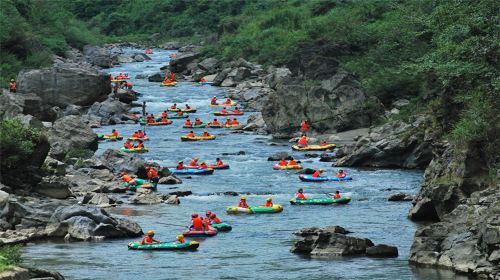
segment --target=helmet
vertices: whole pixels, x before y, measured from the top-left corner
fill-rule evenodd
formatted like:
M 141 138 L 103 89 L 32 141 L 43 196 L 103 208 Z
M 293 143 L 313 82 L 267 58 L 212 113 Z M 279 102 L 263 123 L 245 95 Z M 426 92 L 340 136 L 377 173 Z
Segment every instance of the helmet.
M 183 163 L 183 161 L 178 161 L 178 163 Z
M 301 188 L 297 191 L 300 193 L 304 192 L 303 191 L 303 189 Z
M 192 216 L 192 218 L 197 218 L 198 216 L 198 214 L 197 213 L 193 213 Z
M 147 233 L 148 236 L 154 236 L 155 234 L 156 233 L 152 230 L 149 230 Z
M 272 198 L 270 197 L 265 200 L 267 201 L 272 201 Z
M 181 234 L 181 235 L 176 236 L 176 240 L 180 240 L 184 238 L 184 235 Z
M 199 158 L 198 157 L 194 157 L 194 160 L 198 160 Z
M 240 199 L 242 200 L 246 200 L 246 197 L 245 196 L 241 196 Z
M 16 80 L 12 79 L 9 81 L 13 82 Z
M 339 172 L 343 172 L 343 170 L 341 169 L 339 169 Z
M 216 98 L 216 96 L 213 96 L 213 98 Z
M 210 211 L 206 211 L 206 215 L 209 216 L 213 213 Z

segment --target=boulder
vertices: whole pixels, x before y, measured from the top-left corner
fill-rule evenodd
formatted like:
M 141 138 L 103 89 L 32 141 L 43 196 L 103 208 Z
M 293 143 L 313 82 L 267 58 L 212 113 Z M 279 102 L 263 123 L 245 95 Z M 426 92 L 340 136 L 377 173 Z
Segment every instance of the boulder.
M 165 201 L 166 204 L 180 204 L 180 202 L 179 198 L 175 195 L 170 195 Z
M 135 55 L 133 58 L 135 62 L 142 62 L 146 60 L 142 55 Z
M 283 159 L 287 160 L 291 160 L 293 158 L 286 152 L 278 152 L 274 154 L 270 156 L 269 156 L 267 160 L 270 161 L 279 161 Z
M 265 134 L 267 130 L 266 125 L 262 117 L 261 113 L 256 113 L 258 114 L 253 114 L 248 117 L 247 122 L 243 127 L 242 129 L 246 131 L 253 131 L 257 133 L 260 133 Z
M 7 280 L 27 280 L 31 279 L 29 272 L 29 270 L 25 268 L 15 266 L 10 269 L 0 272 L 0 279 Z
M 237 85 L 237 84 L 233 77 L 226 77 L 222 83 L 219 85 L 222 87 L 233 87 Z
M 177 191 L 173 192 L 169 192 L 168 194 L 170 195 L 174 195 L 178 197 L 182 197 L 192 195 L 192 192 L 190 191 Z
M 81 203 L 84 204 L 96 205 L 98 207 L 109 207 L 116 203 L 116 200 L 107 195 L 103 193 L 87 193 L 83 198 Z
M 148 192 L 146 193 L 138 193 L 133 196 L 129 198 L 130 203 L 142 205 L 142 204 L 149 205 L 162 203 L 166 201 L 169 197 L 168 195 L 152 192 Z
M 73 193 L 72 193 L 71 189 L 74 184 L 66 177 L 56 176 L 50 176 L 44 177 L 42 179 L 34 189 L 36 192 L 49 197 L 60 199 L 65 199 L 69 197 L 74 197 Z
M 240 68 L 237 68 L 236 72 L 235 72 L 233 80 L 236 82 L 240 82 L 243 81 L 249 77 L 250 77 L 251 73 L 251 72 L 248 68 L 242 67 L 238 67 Z
M 89 110 L 87 114 L 92 116 L 96 116 L 102 119 L 103 125 L 109 124 L 110 120 L 114 118 L 122 119 L 122 116 L 127 115 L 132 106 L 127 104 L 113 98 L 109 98 L 102 102 L 97 102 L 92 105 Z
M 398 251 L 397 247 L 385 245 L 383 244 L 379 244 L 374 246 L 366 248 L 366 255 L 369 257 L 398 257 Z
M 216 69 L 218 65 L 218 60 L 215 58 L 207 58 L 198 63 L 198 67 L 203 70 L 209 73 L 213 73 Z
M 402 192 L 398 192 L 391 195 L 388 199 L 388 201 L 409 201 L 413 200 L 413 197 L 410 195 L 406 193 Z
M 322 162 L 334 162 L 336 159 L 336 153 L 329 154 L 325 153 L 324 153 L 320 155 L 320 157 L 319 161 Z
M 28 267 L 30 278 L 32 280 L 63 280 L 65 279 L 60 273 L 52 271 L 42 269 L 38 268 Z
M 276 68 L 272 67 L 273 68 L 269 69 L 269 74 L 266 78 L 266 82 L 271 88 L 276 90 L 279 87 L 286 84 L 287 83 L 291 80 L 292 74 L 291 72 L 288 68 L 284 67 L 280 68 Z
M 164 72 L 158 72 L 156 73 L 148 76 L 148 81 L 151 82 L 160 82 L 164 81 L 166 77 L 166 73 Z
M 97 66 L 104 68 L 109 68 L 113 66 L 111 55 L 111 52 L 106 48 L 96 46 L 92 46 L 88 45 L 84 47 L 83 52 L 86 61 L 91 64 Z
M 141 169 L 145 175 L 145 170 L 146 162 L 142 159 L 134 156 L 120 151 L 112 149 L 109 149 L 104 152 L 100 158 L 102 162 L 108 169 L 117 174 L 122 171 L 125 171 L 131 173 L 137 174 Z
M 86 124 L 77 116 L 65 116 L 54 123 L 49 135 L 49 140 L 51 148 L 50 151 L 50 156 L 55 159 L 60 160 L 64 160 L 67 155 L 78 156 L 84 157 L 92 154 L 97 148 L 97 136 L 90 127 Z
M 161 47 L 167 50 L 178 50 L 181 46 L 179 42 L 171 41 L 172 42 L 167 42 L 162 44 Z
M 159 180 L 158 184 L 181 184 L 182 182 L 182 180 L 173 175 L 169 175 L 171 176 L 161 177 Z
M 134 58 L 133 58 L 129 55 L 119 54 L 121 55 L 118 55 L 113 58 L 116 62 L 121 63 L 129 63 L 134 62 Z
M 55 64 L 50 68 L 22 70 L 17 77 L 18 85 L 18 95 L 33 94 L 41 98 L 43 108 L 49 108 L 53 106 L 64 108 L 71 104 L 82 106 L 88 106 L 97 101 L 103 101 L 111 91 L 111 88 L 107 73 L 100 72 L 93 68 L 78 64 L 72 63 L 63 63 L 59 64 Z
M 213 80 L 213 85 L 218 86 L 220 86 L 225 79 L 226 79 L 227 75 L 231 72 L 231 68 L 226 68 L 217 74 Z
M 188 65 L 200 57 L 200 53 L 198 52 L 188 52 L 186 53 L 182 53 L 171 59 L 169 69 L 174 72 L 177 73 L 182 73 L 186 71 Z

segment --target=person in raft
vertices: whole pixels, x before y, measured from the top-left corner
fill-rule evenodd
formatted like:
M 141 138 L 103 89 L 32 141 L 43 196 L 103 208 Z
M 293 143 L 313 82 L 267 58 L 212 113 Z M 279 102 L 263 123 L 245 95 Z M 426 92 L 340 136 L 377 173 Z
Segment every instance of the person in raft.
M 321 174 L 325 171 L 322 169 L 318 169 L 320 170 L 316 170 L 312 175 L 312 177 L 316 178 L 321 176 Z
M 133 138 L 140 138 L 138 132 L 139 131 L 135 131 L 131 136 Z
M 309 125 L 307 120 L 305 118 L 301 123 L 301 129 L 300 129 L 303 134 L 305 135 L 307 132 L 309 128 Z
M 224 164 L 220 158 L 216 158 L 216 165 L 219 166 L 223 166 Z
M 321 146 L 327 146 L 328 144 L 326 140 L 322 140 L 321 142 Z
M 175 110 L 177 110 L 177 105 L 175 102 L 170 108 L 170 109 Z
M 184 166 L 183 161 L 180 161 L 177 163 L 176 170 L 180 170 L 184 169 Z
M 191 123 L 190 119 L 187 119 L 184 124 L 185 127 L 192 127 L 192 123 Z
M 233 125 L 239 125 L 239 123 L 237 119 L 235 117 L 231 123 Z
M 227 118 L 225 124 L 226 125 L 227 125 L 231 126 L 232 124 L 232 122 L 230 118 Z
M 199 230 L 203 230 L 204 226 L 203 220 L 197 213 L 193 213 L 192 216 L 192 226 L 191 224 L 190 229 Z
M 198 118 L 195 118 L 195 122 L 194 125 L 199 126 L 200 125 L 204 123 Z
M 155 121 L 154 115 L 152 114 L 150 114 L 147 118 L 147 120 L 146 118 L 147 123 L 154 123 Z
M 241 112 L 238 107 L 234 107 L 236 108 L 233 110 L 233 113 L 238 114 L 242 113 Z
M 162 243 L 159 241 L 154 239 L 155 232 L 153 230 L 149 230 L 147 233 L 147 235 L 142 239 L 140 243 L 143 244 L 147 244 Z
M 213 213 L 210 215 L 210 219 L 213 224 L 219 224 L 223 222 L 217 217 L 215 213 Z
M 206 216 L 203 220 L 205 227 L 207 227 L 211 225 L 211 222 L 210 217 L 212 213 L 211 211 L 206 211 Z
M 339 178 L 343 178 L 347 177 L 347 174 L 341 169 L 336 173 L 336 177 Z
M 205 130 L 202 135 L 202 137 L 207 137 L 211 136 L 207 130 Z
M 153 185 L 153 186 L 156 190 L 159 180 L 159 176 L 158 173 L 155 169 L 150 166 L 146 166 L 147 176 L 147 177 Z
M 196 157 L 192 159 L 189 164 L 191 167 L 198 167 L 198 157 Z
M 230 105 L 232 101 L 231 100 L 230 98 L 227 98 L 224 104 L 226 105 Z
M 293 166 L 297 165 L 299 163 L 292 157 L 289 162 L 288 165 Z
M 298 200 L 307 200 L 308 198 L 307 199 L 303 193 L 303 189 L 301 187 L 295 195 L 295 198 Z
M 239 204 L 238 202 L 238 207 L 243 208 L 249 208 L 249 207 L 246 201 L 246 197 L 245 196 L 241 196 L 240 199 Z
M 138 138 L 145 138 L 146 135 L 145 132 L 141 131 L 143 130 L 138 130 Z
M 177 81 L 176 80 L 175 74 L 172 72 L 170 72 L 170 74 L 169 79 L 173 82 Z
M 216 126 L 220 126 L 220 122 L 215 118 L 213 121 L 213 122 L 210 123 L 211 125 Z
M 134 147 L 137 149 L 141 149 L 145 148 L 142 140 L 138 140 L 139 143 Z
M 213 96 L 213 97 L 210 102 L 211 105 L 217 105 L 217 100 L 216 96 Z
M 199 82 L 202 83 L 207 82 L 207 80 L 203 77 L 202 77 Z
M 176 239 L 178 243 L 178 244 L 182 244 L 186 242 L 185 241 L 184 235 L 180 234 L 182 235 L 178 235 L 176 238 Z
M 168 115 L 167 111 L 164 111 L 161 113 L 161 117 L 168 117 Z
M 228 114 L 228 112 L 226 108 L 224 106 L 221 111 L 221 114 Z
M 190 131 L 189 134 L 188 132 L 186 136 L 189 138 L 194 138 L 195 136 L 193 131 Z
M 190 105 L 186 104 L 185 105 L 185 109 L 187 110 L 191 110 L 192 109 Z
M 136 179 L 126 173 L 125 171 L 122 171 L 119 175 L 123 181 L 127 183 L 128 185 L 132 186 L 137 185 Z
M 184 114 L 185 113 L 181 110 L 178 110 L 176 114 L 178 116 L 183 116 Z
M 208 165 L 204 162 L 201 162 L 199 168 L 202 169 L 208 169 Z
M 334 199 L 335 197 L 337 199 L 343 197 L 339 194 L 341 193 L 337 190 L 334 195 Z
M 288 163 L 287 162 L 285 159 L 282 159 L 281 161 L 280 159 L 279 166 L 287 166 Z
M 127 149 L 131 149 L 134 148 L 134 147 L 130 140 L 128 139 L 124 142 L 123 147 Z
M 266 199 L 266 203 L 265 203 L 264 207 L 273 207 L 272 197 L 271 199 L 270 197 Z
M 162 116 L 160 121 L 163 123 L 168 123 L 169 121 L 167 116 Z
M 307 137 L 304 135 L 302 135 L 299 139 L 297 143 L 298 146 L 301 147 L 306 147 L 308 146 Z
M 118 131 L 116 129 L 112 129 L 111 135 L 114 137 L 118 137 L 119 135 Z
M 16 93 L 17 89 L 17 84 L 14 79 L 11 79 L 9 83 L 9 92 L 14 93 Z

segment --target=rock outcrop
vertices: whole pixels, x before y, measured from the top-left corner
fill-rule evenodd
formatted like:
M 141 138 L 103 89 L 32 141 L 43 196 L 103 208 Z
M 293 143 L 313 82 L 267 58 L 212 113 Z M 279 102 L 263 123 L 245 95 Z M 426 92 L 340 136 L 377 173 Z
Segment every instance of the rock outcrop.
M 111 51 L 107 48 L 96 46 L 92 46 L 88 45 L 84 47 L 83 52 L 86 61 L 92 65 L 104 68 L 109 68 L 113 66 L 113 62 L 112 55 Z
M 97 136 L 87 124 L 82 121 L 80 117 L 72 115 L 70 115 L 57 120 L 54 124 L 49 134 L 49 140 L 51 145 L 50 156 L 58 160 L 64 160 L 67 155 L 72 156 L 91 156 L 96 149 L 97 151 L 97 143 L 98 141 Z
M 350 232 L 339 226 L 331 226 L 323 229 L 317 228 L 307 228 L 295 233 L 295 234 L 304 238 L 303 240 L 297 241 L 294 244 L 291 250 L 292 253 L 302 254 L 310 256 L 323 257 L 348 256 L 354 256 L 365 255 L 371 257 L 398 257 L 398 252 L 396 247 L 384 245 L 374 245 L 370 239 L 346 236 Z

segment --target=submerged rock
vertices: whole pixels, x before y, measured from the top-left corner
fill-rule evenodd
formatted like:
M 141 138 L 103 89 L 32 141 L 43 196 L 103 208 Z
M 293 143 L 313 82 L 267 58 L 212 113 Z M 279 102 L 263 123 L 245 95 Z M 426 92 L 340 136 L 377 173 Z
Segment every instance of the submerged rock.
M 391 195 L 388 199 L 388 201 L 409 201 L 413 200 L 413 197 L 410 195 L 406 193 L 402 192 L 398 192 Z
M 270 156 L 269 156 L 267 160 L 270 161 L 279 161 L 283 159 L 287 160 L 291 160 L 293 158 L 286 152 L 279 152 L 274 154 Z

